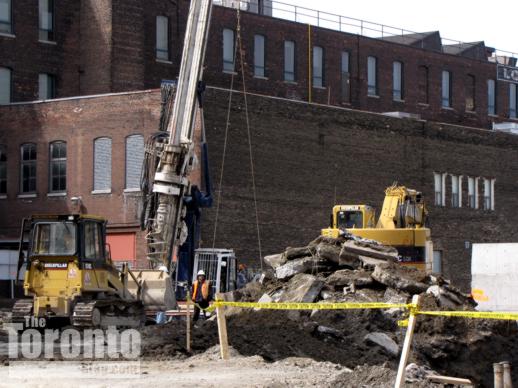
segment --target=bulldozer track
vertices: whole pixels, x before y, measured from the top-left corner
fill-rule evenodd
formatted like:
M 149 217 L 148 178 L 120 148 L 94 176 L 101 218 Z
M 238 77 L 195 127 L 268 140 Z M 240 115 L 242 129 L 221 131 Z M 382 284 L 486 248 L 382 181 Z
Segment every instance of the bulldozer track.
M 19 300 L 15 302 L 15 303 L 12 309 L 12 313 L 11 322 L 14 323 L 23 323 L 26 321 L 26 317 L 32 316 L 33 304 L 33 300 Z
M 129 301 L 118 299 L 107 299 L 105 300 L 100 300 L 80 302 L 76 303 L 72 313 L 71 322 L 73 326 L 87 328 L 87 327 L 98 328 L 111 326 L 124 327 L 137 327 L 143 324 L 145 319 L 144 308 L 140 301 Z

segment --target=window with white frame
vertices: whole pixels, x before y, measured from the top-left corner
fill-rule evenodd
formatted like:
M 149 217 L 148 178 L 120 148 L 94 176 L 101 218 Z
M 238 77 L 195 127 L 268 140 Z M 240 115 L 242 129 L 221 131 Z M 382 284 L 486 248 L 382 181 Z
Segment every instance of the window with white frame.
M 512 118 L 517 118 L 518 108 L 518 91 L 517 84 L 511 83 L 509 85 L 509 117 Z
M 451 175 L 452 193 L 451 199 L 452 201 L 452 207 L 461 207 L 462 205 L 462 184 L 463 176 Z
M 43 41 L 54 41 L 54 0 L 39 0 L 39 39 Z
M 66 192 L 66 168 L 67 158 L 66 143 L 63 141 L 57 141 L 50 144 L 49 173 L 49 193 L 59 193 Z
M 36 171 L 37 153 L 36 144 L 30 143 L 22 145 L 20 149 L 21 153 L 20 174 L 20 192 L 23 194 L 32 193 L 36 193 Z
M 324 87 L 324 52 L 323 48 L 318 46 L 314 46 L 313 49 L 313 87 Z
M 350 55 L 348 51 L 342 51 L 341 56 L 341 94 L 343 102 L 350 102 Z
M 488 103 L 488 114 L 491 115 L 495 115 L 496 113 L 496 105 L 495 84 L 495 80 L 491 79 L 490 78 L 487 82 Z
M 442 107 L 447 107 L 445 108 L 451 107 L 451 86 L 452 82 L 451 77 L 451 73 L 448 71 L 442 71 L 442 86 L 441 90 L 442 102 Z
M 402 101 L 404 98 L 403 86 L 403 82 L 404 72 L 403 63 L 396 60 L 393 64 L 393 100 L 398 101 Z
M 434 181 L 435 201 L 435 205 L 438 206 L 445 206 L 445 189 L 446 173 L 434 173 Z
M 7 68 L 0 67 L 0 104 L 9 104 L 11 101 L 11 69 Z
M 38 92 L 39 96 L 39 100 L 44 100 L 51 99 L 55 98 L 55 76 L 48 74 L 39 74 L 39 88 Z
M 377 75 L 377 58 L 373 56 L 369 56 L 367 62 L 367 75 L 368 91 L 368 95 L 373 96 L 377 96 L 378 94 Z
M 229 72 L 235 72 L 235 63 L 234 59 L 235 47 L 235 42 L 234 31 L 230 29 L 225 28 L 223 31 L 223 70 Z
M 484 178 L 484 210 L 494 210 L 494 189 L 495 179 Z
M 291 41 L 285 41 L 284 44 L 284 80 L 290 82 L 295 82 L 295 42 Z
M 468 203 L 469 207 L 473 209 L 477 209 L 478 207 L 478 178 L 472 177 L 468 177 Z
M 141 135 L 131 135 L 126 138 L 126 189 L 135 190 L 140 188 L 141 173 L 144 156 L 144 137 Z
M 0 145 L 0 195 L 5 195 L 7 192 L 7 159 L 6 146 L 2 145 Z
M 156 59 L 165 61 L 169 61 L 170 58 L 169 53 L 169 19 L 165 16 L 160 15 L 156 17 Z
M 94 192 L 111 192 L 112 160 L 112 139 L 108 137 L 101 137 L 94 140 L 94 179 L 93 186 Z
M 13 30 L 12 27 L 12 0 L 0 0 L 0 33 L 12 34 Z
M 254 37 L 254 75 L 257 77 L 265 77 L 265 36 L 256 34 Z

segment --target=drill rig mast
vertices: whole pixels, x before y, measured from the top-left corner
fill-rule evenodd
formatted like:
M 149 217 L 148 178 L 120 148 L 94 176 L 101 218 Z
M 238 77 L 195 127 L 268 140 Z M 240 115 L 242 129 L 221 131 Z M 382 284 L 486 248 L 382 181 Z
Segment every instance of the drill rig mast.
M 191 195 L 191 183 L 188 177 L 193 167 L 194 155 L 194 129 L 197 113 L 197 95 L 203 72 L 203 63 L 206 47 L 211 14 L 212 0 L 191 0 L 190 8 L 185 35 L 181 64 L 172 113 L 165 115 L 170 118 L 167 124 L 168 139 L 155 142 L 155 154 L 159 160 L 154 176 L 152 190 L 153 194 L 152 209 L 149 209 L 145 223 L 147 225 L 148 255 L 152 267 L 166 267 L 171 275 L 175 269 L 175 262 L 173 258 L 187 237 L 187 229 L 184 219 L 186 212 L 184 197 Z M 200 114 L 201 120 L 203 127 L 203 114 Z

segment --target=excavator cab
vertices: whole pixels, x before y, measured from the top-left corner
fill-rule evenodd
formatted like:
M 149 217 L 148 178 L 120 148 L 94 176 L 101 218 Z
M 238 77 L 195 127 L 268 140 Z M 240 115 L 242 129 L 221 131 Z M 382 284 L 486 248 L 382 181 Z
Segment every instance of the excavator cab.
M 322 230 L 322 235 L 324 236 L 336 238 L 339 236 L 341 230 L 354 229 L 371 228 L 375 226 L 375 211 L 371 206 L 365 205 L 337 205 L 333 207 L 330 219 L 330 227 Z

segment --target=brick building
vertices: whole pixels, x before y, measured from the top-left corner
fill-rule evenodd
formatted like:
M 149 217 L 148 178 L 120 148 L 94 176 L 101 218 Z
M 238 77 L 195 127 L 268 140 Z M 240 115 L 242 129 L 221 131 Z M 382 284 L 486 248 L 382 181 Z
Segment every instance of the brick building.
M 17 241 L 22 218 L 34 213 L 51 212 L 81 212 L 102 215 L 109 219 L 110 243 L 114 259 L 123 259 L 137 266 L 136 257 L 145 259 L 145 245 L 137 242 L 137 234 L 140 241 L 144 239 L 139 233 L 140 201 L 140 174 L 144 150 L 144 141 L 152 133 L 157 132 L 160 114 L 160 93 L 144 91 L 79 99 L 73 98 L 47 102 L 25 103 L 0 107 L 2 122 L 0 133 L 0 152 L 2 156 L 0 169 L 4 174 L 1 181 L 0 210 L 2 221 L 0 227 L 0 242 Z
M 515 235 L 517 141 L 513 135 L 487 130 L 493 122 L 516 122 L 516 84 L 497 80 L 497 62 L 514 65 L 512 58 L 501 58 L 482 43 L 445 45 L 438 32 L 375 38 L 281 19 L 260 1 L 254 10 L 239 12 L 246 87 L 248 92 L 263 255 L 309 241 L 326 225 L 330 209 L 334 203 L 368 203 L 380 208 L 384 188 L 395 181 L 423 190 L 431 209 L 431 225 L 437 258 L 445 275 L 469 286 L 470 243 L 512 241 Z M 188 1 L 134 0 L 39 1 L 39 7 L 27 0 L 0 0 L 0 100 L 6 104 L 0 108 L 0 243 L 9 245 L 17 239 L 21 217 L 39 211 L 81 211 L 101 214 L 110 220 L 109 239 L 115 259 L 145 266 L 143 237 L 138 227 L 139 195 L 137 183 L 144 139 L 158 128 L 160 103 L 158 87 L 162 79 L 174 79 L 178 73 Z M 216 246 L 235 248 L 241 260 L 257 266 L 257 243 L 242 98 L 239 92 L 233 95 L 228 153 L 222 186 L 214 189 L 222 193 Z M 206 122 L 213 177 L 219 176 L 230 84 L 242 91 L 241 64 L 232 54 L 237 51 L 237 12 L 232 1 L 225 1 L 225 6 L 214 6 L 205 75 L 207 85 Z M 211 247 L 215 209 L 206 211 L 201 243 Z M 415 115 L 412 119 L 391 118 L 374 112 L 399 112 L 395 116 Z
M 210 86 L 228 87 L 232 73 L 240 68 L 240 62 L 234 58 L 234 51 L 240 57 L 241 51 L 237 49 L 237 10 L 231 7 L 238 3 L 248 5 L 240 14 L 241 33 L 247 90 L 261 94 L 377 112 L 402 112 L 418 115 L 424 119 L 487 128 L 494 122 L 516 122 L 518 98 L 515 84 L 497 80 L 497 63 L 514 66 L 517 58 L 501 56 L 482 42 L 453 44 L 441 38 L 439 32 L 420 33 L 394 32 L 374 23 L 362 22 L 359 33 L 343 32 L 355 29 L 352 23 L 354 19 L 321 13 L 316 17 L 307 14 L 297 15 L 297 9 L 274 1 L 249 3 L 224 0 L 214 7 L 206 61 L 206 80 Z M 155 0 L 95 0 L 65 1 L 41 0 L 38 5 L 28 0 L 2 0 L 0 40 L 0 100 L 14 102 L 92 94 L 131 91 L 158 87 L 162 79 L 174 79 L 178 74 L 185 22 L 189 4 L 188 0 L 169 1 Z M 243 88 L 238 76 L 233 86 Z M 288 21 L 286 17 L 306 22 Z
M 327 225 L 329 212 L 335 203 L 368 203 L 380 209 L 385 187 L 396 181 L 423 190 L 430 210 L 430 224 L 436 255 L 440 257 L 436 269 L 469 288 L 471 243 L 514 241 L 518 223 L 514 210 L 518 204 L 515 179 L 518 162 L 518 138 L 511 134 L 419 120 L 393 118 L 373 113 L 250 94 L 248 100 L 257 193 L 259 221 L 263 255 L 275 253 L 286 247 L 308 243 Z M 7 172 L 7 191 L 0 199 L 0 242 L 16 241 L 21 218 L 31 213 L 44 211 L 81 211 L 104 215 L 109 220 L 109 240 L 116 260 L 129 261 L 141 267 L 146 265 L 144 237 L 138 229 L 139 192 L 135 190 L 134 165 L 139 158 L 131 144 L 155 131 L 159 122 L 160 94 L 157 90 L 82 98 L 74 98 L 45 103 L 26 103 L 0 107 L 2 118 L 0 143 L 7 156 L 1 161 Z M 215 207 L 204 212 L 201 246 L 234 248 L 242 261 L 254 266 L 259 266 L 259 256 L 244 109 L 241 93 L 233 93 L 225 164 L 222 185 L 218 187 L 229 95 L 229 90 L 209 88 L 206 94 L 205 115 L 211 172 L 215 185 L 214 192 L 221 192 L 216 239 L 213 243 Z M 65 165 L 64 182 L 54 179 L 56 164 Z M 34 183 L 23 177 L 31 164 L 36 170 Z M 34 152 L 21 152 L 28 144 L 35 144 Z M 32 192 L 24 193 L 26 182 Z M 61 144 L 59 154 L 53 147 Z

